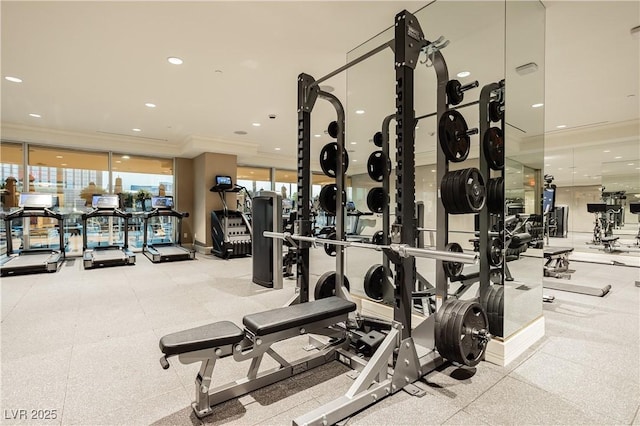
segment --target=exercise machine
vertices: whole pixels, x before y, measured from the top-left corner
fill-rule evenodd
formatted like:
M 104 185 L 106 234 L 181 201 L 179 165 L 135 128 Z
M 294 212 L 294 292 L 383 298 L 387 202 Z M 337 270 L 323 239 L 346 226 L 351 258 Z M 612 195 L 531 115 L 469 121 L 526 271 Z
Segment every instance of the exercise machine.
M 213 246 L 211 251 L 214 255 L 225 259 L 248 256 L 252 255 L 252 227 L 251 222 L 245 213 L 235 210 L 229 210 L 226 200 L 226 193 L 238 193 L 245 189 L 238 185 L 234 185 L 230 176 L 216 176 L 215 180 L 215 184 L 209 191 L 218 193 L 222 202 L 223 210 L 215 210 L 211 212 L 211 234 Z
M 128 220 L 130 214 L 119 209 L 119 195 L 92 195 L 92 210 L 82 215 L 84 233 L 83 238 L 83 265 L 85 269 L 113 266 L 134 265 L 136 261 L 136 256 L 128 247 Z M 99 239 L 95 244 L 89 245 L 88 236 L 90 232 L 95 234 Z M 114 219 L 118 220 L 117 232 L 114 232 Z M 106 239 L 104 234 L 106 229 Z
M 19 200 L 19 209 L 11 212 L 0 212 L 0 219 L 4 220 L 6 244 L 6 256 L 0 257 L 0 275 L 4 276 L 31 273 L 56 272 L 65 258 L 64 241 L 64 220 L 62 215 L 50 209 L 54 206 L 54 200 L 52 194 L 28 193 L 21 193 Z M 57 221 L 56 226 L 49 228 L 41 228 L 40 231 L 44 230 L 44 234 L 36 236 L 36 230 L 31 228 L 31 217 L 40 222 L 39 218 L 46 219 L 53 219 Z M 22 246 L 14 249 L 13 244 L 13 228 L 12 223 L 15 219 L 23 222 L 17 227 L 22 227 Z M 49 240 L 57 238 L 57 247 L 55 249 Z M 45 240 L 44 244 L 38 244 L 37 240 Z
M 257 195 L 253 197 L 252 208 L 252 220 L 254 235 L 252 239 L 252 252 L 262 254 L 252 257 L 252 282 L 265 287 L 279 289 L 283 288 L 283 277 L 282 270 L 283 264 L 282 241 L 273 239 L 263 236 L 263 232 L 267 231 L 276 232 L 282 232 L 282 196 L 273 191 L 262 191 Z
M 640 223 L 640 202 L 632 202 L 634 203 L 629 203 L 630 213 L 638 215 L 639 221 Z M 636 246 L 640 246 L 640 226 L 639 228 L 635 238 L 636 240 L 635 244 Z
M 170 261 L 191 260 L 195 259 L 195 250 L 181 245 L 182 227 L 182 219 L 190 216 L 188 212 L 179 212 L 174 209 L 173 198 L 165 196 L 163 197 L 158 196 L 151 199 L 151 204 L 152 210 L 144 214 L 144 223 L 143 252 L 145 256 L 155 263 Z
M 544 268 L 543 288 L 550 289 L 600 297 L 604 296 L 611 290 L 611 285 L 606 285 L 599 287 L 590 286 L 576 283 L 571 281 L 571 274 L 576 271 L 569 268 L 569 255 L 573 252 L 574 248 L 553 248 L 544 249 L 543 253 L 546 260 Z

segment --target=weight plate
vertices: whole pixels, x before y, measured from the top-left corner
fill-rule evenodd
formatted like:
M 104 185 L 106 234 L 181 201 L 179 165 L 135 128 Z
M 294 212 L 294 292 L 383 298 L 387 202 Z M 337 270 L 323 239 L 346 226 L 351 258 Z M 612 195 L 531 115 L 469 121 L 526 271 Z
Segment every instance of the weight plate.
M 491 266 L 498 267 L 502 265 L 503 257 L 502 253 L 503 251 L 503 243 L 501 239 L 497 238 L 492 238 L 489 243 L 487 250 L 488 259 Z
M 335 215 L 337 207 L 336 205 L 337 191 L 337 185 L 333 184 L 329 184 L 322 187 L 319 197 L 319 203 L 321 208 L 325 211 L 330 214 Z
M 370 267 L 364 277 L 364 291 L 367 296 L 376 301 L 381 301 L 383 298 L 385 287 L 389 285 L 388 279 L 390 275 L 385 265 L 377 264 Z
M 500 177 L 489 179 L 487 186 L 487 206 L 490 213 L 501 214 L 504 210 L 504 179 Z
M 382 132 L 376 132 L 373 137 L 373 143 L 378 147 L 382 147 L 383 143 L 383 137 Z
M 484 206 L 486 199 L 486 191 L 482 175 L 477 168 L 469 168 L 463 170 L 462 177 L 464 186 L 457 200 L 460 206 L 462 213 L 478 213 Z
M 338 147 L 337 142 L 332 142 L 325 145 L 322 149 L 320 155 L 320 165 L 323 172 L 326 176 L 334 178 L 337 176 L 337 167 Z M 348 168 L 349 161 L 349 157 L 347 151 L 343 149 L 343 171 L 345 174 Z
M 385 207 L 388 203 L 388 197 L 386 191 L 381 187 L 374 187 L 368 192 L 367 197 L 367 205 L 370 210 L 375 213 L 382 213 Z
M 488 113 L 489 111 L 489 117 L 492 122 L 496 122 L 501 121 L 504 115 L 503 106 L 497 101 L 491 101 L 489 104 Z
M 501 129 L 497 127 L 492 127 L 487 130 L 483 138 L 483 148 L 486 160 L 492 170 L 502 170 L 504 167 L 504 142 L 503 133 Z
M 448 214 L 459 214 L 458 208 L 455 201 L 457 194 L 458 188 L 454 188 L 454 182 L 459 174 L 459 171 L 455 171 L 453 172 L 447 172 L 443 177 L 441 184 L 441 199 L 444 207 Z
M 443 261 L 443 265 L 446 275 L 450 278 L 459 276 L 463 272 L 464 264 L 460 262 L 447 261 Z M 462 253 L 463 251 L 462 247 L 457 243 L 450 243 L 445 246 L 445 251 L 453 252 Z
M 314 291 L 314 296 L 316 300 L 318 300 L 336 295 L 335 289 L 336 279 L 337 274 L 333 271 L 328 271 L 321 276 L 316 284 Z M 348 292 L 350 289 L 350 285 L 348 280 L 346 276 L 344 276 L 343 283 Z
M 334 138 L 338 138 L 339 128 L 337 121 L 331 121 L 328 126 L 327 131 L 330 137 Z
M 326 254 L 332 257 L 335 257 L 337 253 L 337 246 L 334 244 L 324 244 L 324 250 Z M 337 233 L 333 232 L 326 236 L 327 239 L 335 240 L 336 238 L 336 234 Z
M 383 245 L 384 243 L 384 232 L 380 230 L 380 231 L 375 232 L 372 237 L 371 242 L 373 244 L 379 245 Z
M 504 286 L 500 285 L 492 285 L 489 289 L 487 296 L 485 298 L 485 308 L 488 320 L 489 331 L 494 335 L 499 336 L 503 336 L 504 328 Z
M 451 332 L 447 332 L 447 326 L 451 327 L 450 314 L 453 308 L 459 302 L 455 299 L 447 299 L 436 313 L 435 317 L 434 338 L 437 349 L 441 356 L 447 358 L 447 354 L 451 353 L 450 346 L 448 337 L 450 336 Z
M 389 175 L 391 168 L 391 164 L 389 158 L 385 155 L 383 151 L 379 150 L 380 151 L 374 151 L 369 157 L 367 161 L 367 173 L 371 179 L 377 182 L 381 182 Z
M 478 302 L 460 301 L 456 314 L 455 331 L 455 335 L 459 340 L 456 350 L 459 359 L 452 359 L 452 360 L 471 367 L 477 365 L 483 358 L 486 348 L 487 341 L 482 339 L 477 333 L 482 331 L 488 333 L 488 320 L 483 308 Z
M 442 116 L 439 122 L 439 128 L 438 133 L 440 146 L 447 159 L 452 162 L 461 162 L 466 159 L 470 151 L 470 137 L 466 134 L 468 130 L 468 126 L 462 115 L 457 110 L 448 110 Z
M 460 90 L 462 85 L 458 80 L 449 80 L 446 86 L 447 100 L 448 104 L 457 105 L 461 103 L 464 98 L 464 93 Z

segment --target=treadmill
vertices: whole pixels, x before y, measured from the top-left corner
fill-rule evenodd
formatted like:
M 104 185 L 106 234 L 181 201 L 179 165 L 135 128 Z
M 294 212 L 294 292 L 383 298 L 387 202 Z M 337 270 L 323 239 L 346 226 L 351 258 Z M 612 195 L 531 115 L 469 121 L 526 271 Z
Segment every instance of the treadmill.
M 92 199 L 92 204 L 93 210 L 82 215 L 83 226 L 84 230 L 83 239 L 83 264 L 85 269 L 90 269 L 98 267 L 130 265 L 135 264 L 135 254 L 130 251 L 128 247 L 128 219 L 131 215 L 119 209 L 119 195 L 94 195 Z M 88 235 L 92 229 L 88 225 L 88 221 L 93 218 L 96 218 L 100 224 L 97 234 L 102 238 L 103 234 L 102 229 L 106 226 L 108 234 L 103 246 L 103 241 L 99 240 L 95 245 L 89 248 L 88 239 Z M 123 235 L 122 243 L 113 240 L 113 224 L 114 218 L 119 220 L 120 224 L 118 235 Z
M 170 261 L 192 260 L 195 259 L 195 250 L 181 246 L 181 241 L 182 229 L 181 231 L 182 219 L 190 215 L 186 212 L 182 213 L 173 209 L 173 197 L 157 197 L 152 197 L 151 206 L 153 210 L 145 214 L 144 223 L 144 235 L 143 252 L 145 256 L 155 263 Z M 175 228 L 173 225 L 174 221 L 176 224 Z
M 6 256 L 0 257 L 0 275 L 4 276 L 31 273 L 56 272 L 65 258 L 64 249 L 64 220 L 62 215 L 51 210 L 54 204 L 53 194 L 27 193 L 21 193 L 19 201 L 19 209 L 11 212 L 0 212 L 0 218 L 4 221 L 6 238 Z M 21 220 L 24 218 L 49 218 L 57 220 L 57 228 L 46 229 L 47 236 L 42 235 L 46 240 L 46 247 L 35 247 L 36 235 L 32 232 L 30 220 Z M 22 239 L 22 247 L 14 251 L 13 247 L 11 222 L 20 218 L 23 226 Z M 49 234 L 50 230 L 57 231 L 59 239 L 59 248 L 55 249 L 49 246 Z

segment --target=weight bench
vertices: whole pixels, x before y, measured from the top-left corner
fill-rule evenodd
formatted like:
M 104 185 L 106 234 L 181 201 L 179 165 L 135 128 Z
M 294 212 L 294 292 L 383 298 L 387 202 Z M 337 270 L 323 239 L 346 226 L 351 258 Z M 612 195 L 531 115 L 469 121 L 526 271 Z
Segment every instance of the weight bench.
M 544 265 L 544 277 L 551 277 L 560 279 L 562 278 L 571 279 L 571 274 L 576 271 L 569 269 L 569 254 L 573 252 L 574 248 L 571 247 L 567 248 L 557 248 L 548 248 L 544 249 L 543 254 L 546 261 Z
M 611 237 L 603 237 L 601 238 L 601 242 L 603 245 L 603 251 L 608 252 L 612 252 L 617 250 L 618 245 L 617 244 L 618 239 L 619 241 L 619 237 L 609 236 Z
M 211 414 L 213 406 L 292 376 L 299 373 L 337 359 L 337 350 L 348 344 L 344 329 L 330 327 L 348 320 L 348 314 L 356 309 L 355 303 L 334 296 L 327 298 L 248 315 L 243 318 L 244 330 L 230 321 L 222 321 L 167 335 L 160 339 L 159 346 L 164 355 L 159 360 L 164 369 L 170 368 L 167 358 L 176 355 L 182 364 L 201 362 L 200 370 L 196 377 L 196 397 L 192 407 L 198 418 Z M 270 346 L 274 343 L 311 332 L 327 335 L 338 338 L 318 349 L 316 353 L 289 363 Z M 247 375 L 239 380 L 212 388 L 215 361 L 232 355 L 237 362 L 252 359 Z M 265 371 L 259 372 L 261 361 L 266 353 L 280 365 Z

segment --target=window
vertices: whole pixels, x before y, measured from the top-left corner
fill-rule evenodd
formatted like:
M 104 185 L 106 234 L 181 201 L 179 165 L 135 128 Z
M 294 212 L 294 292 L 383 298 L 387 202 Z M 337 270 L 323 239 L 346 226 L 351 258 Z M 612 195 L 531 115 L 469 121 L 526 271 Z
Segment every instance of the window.
M 17 206 L 17 194 L 22 191 L 24 174 L 23 167 L 23 148 L 22 144 L 1 142 L 0 147 L 0 183 L 2 210 Z
M 123 194 L 123 200 L 124 208 L 128 210 L 139 211 L 150 208 L 150 197 L 156 195 L 165 196 L 174 196 L 173 158 L 157 158 L 131 155 L 120 153 L 112 153 L 112 161 L 113 193 Z

